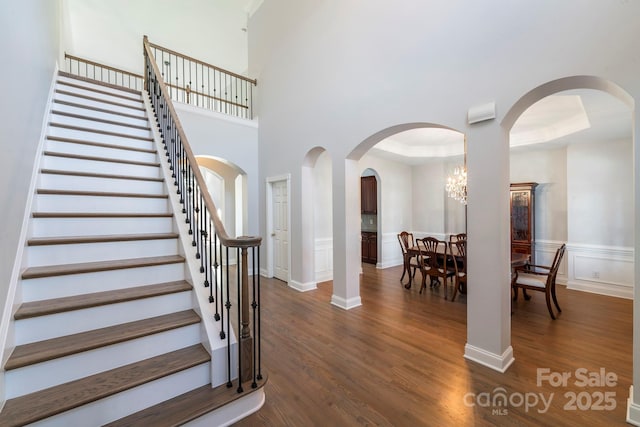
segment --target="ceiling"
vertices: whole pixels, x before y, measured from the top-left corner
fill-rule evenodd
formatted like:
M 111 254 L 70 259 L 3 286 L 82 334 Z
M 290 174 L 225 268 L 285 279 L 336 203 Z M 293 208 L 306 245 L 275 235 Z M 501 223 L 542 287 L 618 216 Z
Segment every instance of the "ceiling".
M 572 90 L 544 98 L 525 111 L 515 123 L 510 133 L 510 146 L 516 150 L 543 149 L 571 144 L 611 140 L 632 139 L 632 115 L 628 106 L 607 93 L 595 90 Z M 372 155 L 412 165 L 422 164 L 428 161 L 445 157 L 460 156 L 464 153 L 464 135 L 456 131 L 439 128 L 418 128 L 399 133 L 383 140 L 369 151 Z

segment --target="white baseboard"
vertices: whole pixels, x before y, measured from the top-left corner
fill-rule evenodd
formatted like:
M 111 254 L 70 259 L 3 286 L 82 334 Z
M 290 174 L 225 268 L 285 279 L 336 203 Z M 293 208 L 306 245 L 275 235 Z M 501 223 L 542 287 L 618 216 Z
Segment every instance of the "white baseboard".
M 290 280 L 288 284 L 289 287 L 296 290 L 300 292 L 305 292 L 317 289 L 317 284 L 316 282 L 312 282 L 302 283 L 294 280 Z
M 343 309 L 348 310 L 362 305 L 361 299 L 359 296 L 354 298 L 346 299 L 338 296 L 334 294 L 331 299 L 331 304 Z
M 497 371 L 503 373 L 508 369 L 515 360 L 513 353 L 513 349 L 510 345 L 502 355 L 495 354 L 469 344 L 466 344 L 464 358 L 475 362 Z

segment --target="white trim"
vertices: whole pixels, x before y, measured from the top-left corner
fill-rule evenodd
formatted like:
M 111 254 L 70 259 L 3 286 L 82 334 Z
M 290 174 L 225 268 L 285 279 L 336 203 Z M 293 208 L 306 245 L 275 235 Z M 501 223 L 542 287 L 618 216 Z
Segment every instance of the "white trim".
M 509 346 L 502 355 L 495 354 L 469 344 L 466 344 L 464 358 L 470 360 L 497 371 L 503 373 L 512 365 L 515 360 L 512 346 Z
M 273 183 L 281 181 L 286 181 L 287 189 L 287 206 L 288 212 L 287 216 L 289 223 L 287 228 L 288 254 L 288 272 L 287 283 L 291 282 L 291 195 L 291 174 L 285 174 L 283 175 L 273 176 L 265 178 L 266 192 L 266 210 L 267 252 L 266 256 L 267 260 L 266 273 L 266 277 L 270 278 L 274 277 L 273 260 L 273 239 L 272 235 L 273 231 L 273 192 L 272 187 Z
M 20 232 L 17 249 L 4 307 L 0 327 L 0 343 L 2 351 L 2 362 L 5 363 L 14 347 L 13 326 L 14 303 L 16 306 L 20 301 L 16 301 L 16 295 L 20 295 L 17 291 L 21 273 L 25 260 L 25 251 L 27 236 L 30 232 L 30 219 L 33 208 L 34 198 L 38 181 L 48 126 L 59 69 L 57 61 L 53 73 L 42 121 L 40 138 L 35 153 L 35 159 Z M 5 404 L 5 372 L 0 373 L 0 408 Z
M 628 423 L 636 426 L 640 426 L 640 405 L 633 402 L 633 383 L 630 387 L 629 396 L 627 400 L 627 404 L 626 421 Z
M 317 289 L 317 282 L 311 282 L 303 283 L 296 281 L 292 279 L 292 280 L 289 281 L 289 287 L 296 290 L 300 292 L 305 292 Z
M 360 296 L 348 299 L 345 299 L 334 294 L 333 293 L 331 300 L 331 304 L 343 309 L 348 310 L 361 306 L 362 304 Z

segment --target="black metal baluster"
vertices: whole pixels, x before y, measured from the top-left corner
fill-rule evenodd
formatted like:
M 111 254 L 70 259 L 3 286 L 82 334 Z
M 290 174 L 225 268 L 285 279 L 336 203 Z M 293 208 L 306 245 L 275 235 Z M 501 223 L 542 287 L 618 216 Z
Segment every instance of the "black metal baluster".
M 261 372 L 261 301 L 260 294 L 261 286 L 259 270 L 260 270 L 260 246 L 257 246 L 257 255 L 258 263 L 257 270 L 254 270 L 254 274 L 257 276 L 257 312 L 258 318 L 257 322 L 258 328 L 257 336 L 254 336 L 254 338 L 257 342 L 257 349 L 258 371 L 257 379 L 262 380 L 263 378 Z M 256 345 L 256 343 L 253 344 Z
M 252 375 L 253 379 L 252 384 L 252 388 L 257 388 L 256 373 L 257 354 L 256 350 L 257 344 L 257 327 L 256 316 L 257 312 L 256 291 L 256 250 L 255 246 L 251 249 L 252 265 L 252 301 L 251 306 L 253 310 L 252 312 L 253 326 L 253 347 L 252 345 L 253 354 L 252 363 L 253 361 L 252 371 Z
M 230 315 L 231 303 L 229 297 L 229 249 L 227 246 L 226 251 L 226 300 L 225 307 L 227 311 L 227 331 L 230 331 Z M 228 379 L 227 386 L 228 388 L 232 387 L 231 374 L 231 348 L 230 335 L 232 334 L 227 334 L 227 357 Z
M 243 393 L 242 382 L 242 335 L 242 317 L 241 319 L 242 306 L 241 297 L 242 299 L 241 269 L 243 266 L 241 260 L 240 248 L 236 248 L 236 272 L 237 304 L 237 319 L 238 331 L 236 331 L 238 337 L 237 341 L 238 351 L 238 384 L 237 393 Z
M 214 245 L 213 244 L 214 252 L 214 259 L 213 282 L 215 297 L 215 313 L 214 317 L 217 322 L 221 319 L 220 313 L 225 313 L 220 305 L 223 301 L 222 294 L 222 288 L 221 283 L 219 287 L 218 278 L 219 268 L 218 255 L 222 255 L 221 247 L 218 246 L 217 237 L 215 230 L 213 231 Z M 224 327 L 221 333 L 221 337 L 223 340 Z M 224 325 L 224 320 L 221 324 Z

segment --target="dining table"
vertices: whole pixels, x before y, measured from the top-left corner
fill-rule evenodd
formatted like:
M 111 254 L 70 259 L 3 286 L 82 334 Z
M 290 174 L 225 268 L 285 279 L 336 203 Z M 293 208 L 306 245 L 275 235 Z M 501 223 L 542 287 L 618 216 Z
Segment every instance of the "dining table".
M 405 273 L 409 275 L 409 282 L 404 285 L 406 289 L 410 289 L 412 284 L 413 277 L 410 271 L 411 267 L 411 263 L 410 262 L 411 258 L 416 257 L 420 252 L 419 246 L 414 246 L 407 249 L 407 253 L 404 260 L 403 278 Z M 530 255 L 525 253 L 513 252 L 511 254 L 510 262 L 512 270 L 517 267 L 523 266 L 530 262 Z M 456 260 L 462 256 L 458 252 L 456 247 L 452 245 L 447 252 L 447 255 L 452 255 Z M 438 254 L 444 256 L 444 250 L 442 246 L 438 246 Z

